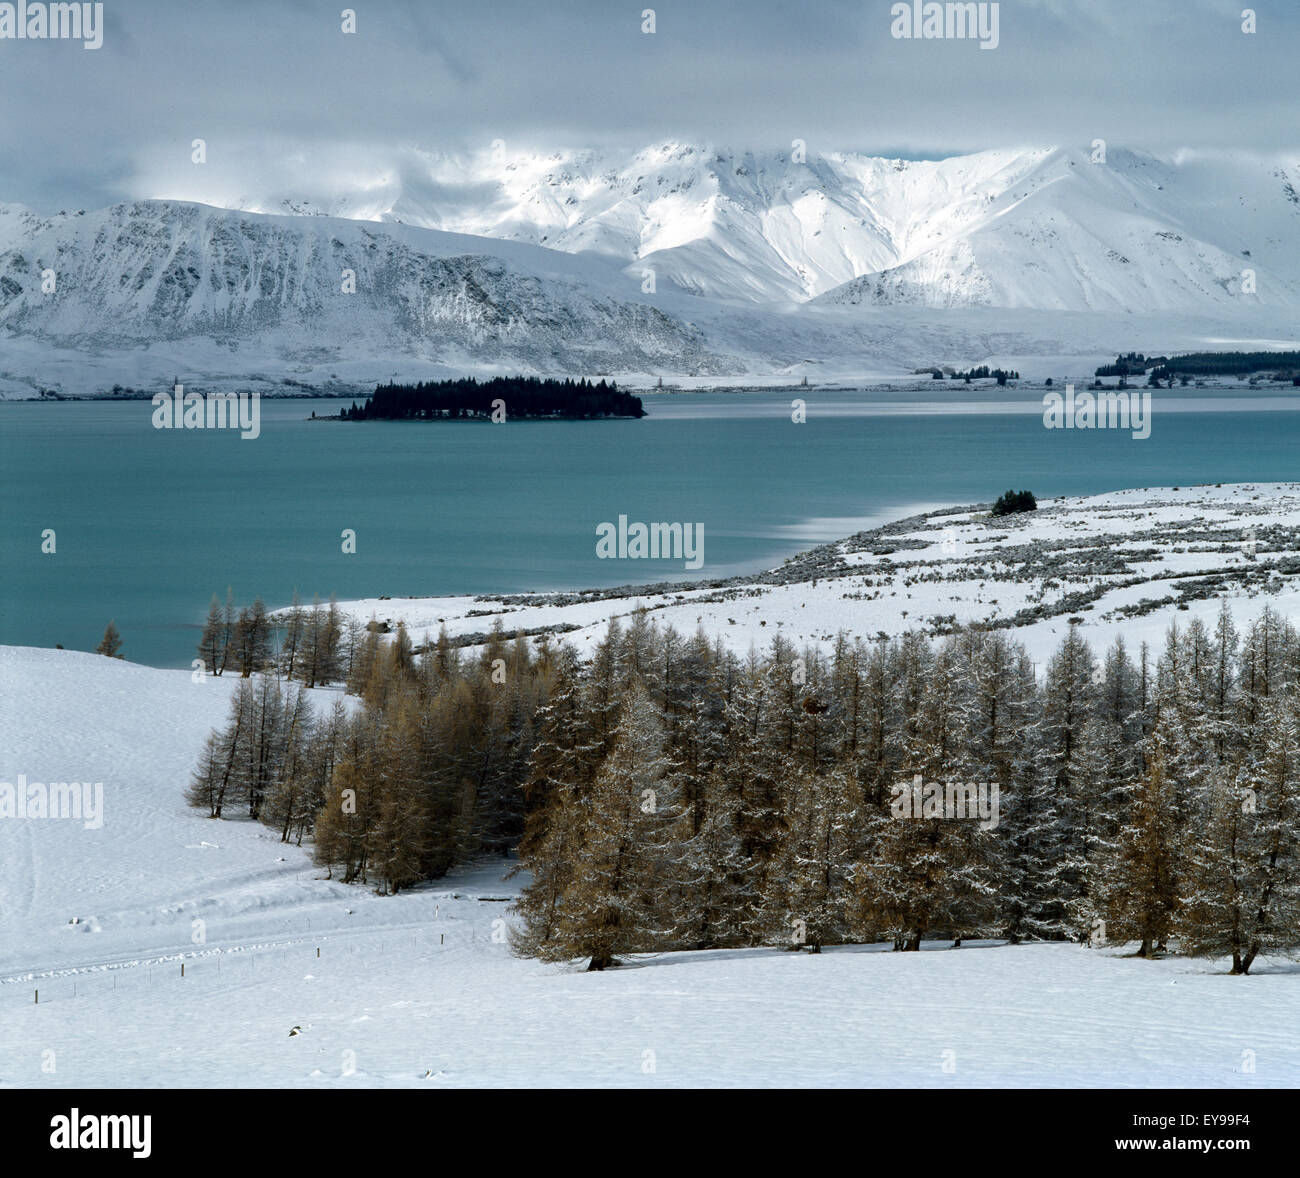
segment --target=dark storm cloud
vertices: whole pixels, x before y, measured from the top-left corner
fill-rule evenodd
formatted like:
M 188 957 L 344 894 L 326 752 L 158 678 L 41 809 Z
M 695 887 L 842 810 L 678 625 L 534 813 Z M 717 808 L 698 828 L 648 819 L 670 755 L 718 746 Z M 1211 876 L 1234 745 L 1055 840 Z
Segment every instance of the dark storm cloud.
M 104 47 L 92 51 L 70 42 L 0 40 L 0 198 L 47 209 L 180 190 L 193 138 L 207 141 L 211 166 L 257 192 L 263 169 L 298 157 L 304 166 L 358 143 L 375 159 L 404 148 L 456 151 L 504 138 L 516 147 L 638 146 L 666 138 L 766 148 L 803 138 L 811 148 L 926 155 L 1001 145 L 1087 143 L 1096 138 L 1158 151 L 1188 146 L 1295 149 L 1300 8 L 1291 0 L 1256 4 L 1258 33 L 1241 33 L 1241 0 L 1001 0 L 998 49 L 985 52 L 973 41 L 895 40 L 889 0 L 730 0 L 614 0 L 355 3 L 357 34 L 341 33 L 339 0 L 205 4 L 104 0 Z M 655 8 L 656 33 L 641 33 L 643 8 Z

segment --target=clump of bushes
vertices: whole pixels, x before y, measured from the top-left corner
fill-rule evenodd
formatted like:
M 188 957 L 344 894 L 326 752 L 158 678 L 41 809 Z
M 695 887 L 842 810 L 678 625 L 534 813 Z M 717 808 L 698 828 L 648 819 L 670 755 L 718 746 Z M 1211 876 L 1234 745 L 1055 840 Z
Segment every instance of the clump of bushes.
M 1037 506 L 1036 499 L 1033 493 L 1027 490 L 1016 491 L 1009 489 L 997 499 L 992 510 L 992 516 L 1003 516 L 1016 513 L 1036 510 Z

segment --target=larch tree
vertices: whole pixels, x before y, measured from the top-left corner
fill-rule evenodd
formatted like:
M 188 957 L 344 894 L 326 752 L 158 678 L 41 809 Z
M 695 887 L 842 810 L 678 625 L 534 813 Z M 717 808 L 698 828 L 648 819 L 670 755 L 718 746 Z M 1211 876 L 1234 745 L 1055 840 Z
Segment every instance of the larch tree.
M 1290 951 L 1300 940 L 1300 725 L 1295 687 L 1288 685 L 1244 705 L 1253 712 L 1257 726 L 1231 777 L 1209 783 L 1201 800 L 1178 924 L 1185 951 L 1193 955 L 1231 955 L 1231 973 L 1245 976 L 1261 953 Z
M 574 853 L 572 875 L 560 906 L 553 933 L 542 945 L 542 957 L 555 960 L 589 957 L 588 970 L 600 971 L 616 963 L 620 955 L 642 952 L 670 943 L 677 930 L 677 916 L 665 896 L 676 886 L 679 870 L 673 828 L 682 818 L 667 772 L 662 724 L 645 689 L 636 679 L 630 685 L 613 734 L 613 744 L 582 805 L 580 842 Z
M 222 607 L 218 597 L 214 594 L 211 600 L 197 650 L 198 656 L 207 672 L 218 676 L 222 673 L 225 653 L 224 646 L 224 617 Z
M 1129 790 L 1128 809 L 1107 870 L 1107 902 L 1105 906 L 1105 941 L 1139 941 L 1138 956 L 1149 957 L 1169 940 L 1177 913 L 1176 867 L 1178 860 L 1178 830 L 1175 788 L 1167 772 L 1169 757 L 1167 728 L 1157 726 L 1145 771 Z
M 530 878 L 514 908 L 523 921 L 522 928 L 512 928 L 512 948 L 522 956 L 546 957 L 548 944 L 557 931 L 561 906 L 573 875 L 575 855 L 583 836 L 582 824 L 588 790 L 598 766 L 591 753 L 586 719 L 582 710 L 582 667 L 571 647 L 565 647 L 555 656 L 549 700 L 540 708 L 537 719 L 539 735 L 524 790 L 527 816 L 519 847 L 519 870 L 528 869 Z
M 110 620 L 95 653 L 115 658 L 121 658 L 122 641 L 114 622 Z
M 850 938 L 854 872 L 860 854 L 859 787 L 849 767 L 839 766 L 820 776 L 797 766 L 781 781 L 787 806 L 783 824 L 785 836 L 779 871 L 768 875 L 767 907 L 773 937 L 783 937 L 796 946 L 808 945 L 815 954 L 824 946 L 842 943 Z
M 282 677 L 292 680 L 300 677 L 300 667 L 306 632 L 306 616 L 302 608 L 297 589 L 292 596 L 292 602 L 285 616 L 284 632 L 280 647 L 279 664 L 279 671 Z

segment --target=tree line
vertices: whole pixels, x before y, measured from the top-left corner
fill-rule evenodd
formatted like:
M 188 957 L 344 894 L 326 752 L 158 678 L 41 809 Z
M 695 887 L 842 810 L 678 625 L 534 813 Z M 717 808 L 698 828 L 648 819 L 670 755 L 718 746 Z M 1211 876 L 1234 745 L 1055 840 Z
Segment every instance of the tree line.
M 255 673 L 270 672 L 312 687 L 343 680 L 350 672 L 352 660 L 360 640 L 361 627 L 352 619 L 345 621 L 332 595 L 326 607 L 316 597 L 309 608 L 303 607 L 296 592 L 281 621 L 273 621 L 260 596 L 249 606 L 237 607 L 230 588 L 224 604 L 213 594 L 197 650 L 200 670 L 220 677 L 229 670 L 246 679 Z
M 954 374 L 953 379 L 960 379 L 969 384 L 974 379 L 995 378 L 999 386 L 1005 386 L 1009 379 L 1020 379 L 1019 371 L 998 368 L 990 369 L 986 364 L 963 371 L 959 371 Z
M 1097 367 L 1094 375 L 1098 377 L 1140 375 L 1154 368 L 1159 370 L 1161 380 L 1185 376 L 1247 376 L 1258 372 L 1273 371 L 1275 380 L 1292 380 L 1300 370 L 1300 352 L 1289 351 L 1256 352 L 1224 351 L 1185 354 L 1172 357 L 1147 357 L 1138 351 L 1118 355 L 1115 362 Z
M 830 652 L 796 650 L 779 635 L 767 650 L 740 655 L 699 633 L 687 638 L 641 612 L 611 626 L 584 661 L 567 644 L 495 634 L 475 655 L 462 653 L 445 637 L 418 653 L 402 629 L 390 643 L 366 633 L 347 684 L 357 703 L 313 719 L 298 686 L 264 678 L 240 685 L 228 727 L 212 736 L 196 773 L 190 800 L 223 815 L 236 803 L 296 841 L 313 832 L 318 862 L 389 892 L 438 875 L 476 852 L 516 848 L 529 880 L 518 904 L 517 952 L 604 968 L 635 952 L 763 945 L 810 947 L 880 939 L 910 951 L 929 938 L 1136 942 L 1143 956 L 1169 950 L 1231 956 L 1234 973 L 1246 973 L 1259 955 L 1300 943 L 1300 643 L 1293 628 L 1269 608 L 1240 636 L 1225 606 L 1215 626 L 1171 627 L 1159 656 L 1116 642 L 1100 659 L 1073 625 L 1040 676 L 1025 649 L 1002 630 L 966 629 L 934 643 L 918 633 L 868 643 L 841 635 Z M 966 810 L 977 785 L 997 810 Z
M 232 697 L 228 724 L 209 735 L 188 790 L 188 800 L 217 819 L 244 816 L 270 824 L 287 843 L 312 838 L 316 860 L 347 882 L 370 883 L 386 894 L 441 875 L 473 854 L 510 851 L 522 835 L 528 760 L 533 747 L 535 718 L 558 652 L 544 641 L 535 652 L 523 636 L 509 643 L 498 626 L 476 657 L 466 658 L 444 633 L 426 650 L 417 653 L 403 624 L 388 641 L 373 625 L 358 632 L 340 692 L 321 716 L 310 706 L 305 673 L 295 682 L 268 672 L 241 681 Z M 289 664 L 282 649 L 278 672 L 287 676 Z

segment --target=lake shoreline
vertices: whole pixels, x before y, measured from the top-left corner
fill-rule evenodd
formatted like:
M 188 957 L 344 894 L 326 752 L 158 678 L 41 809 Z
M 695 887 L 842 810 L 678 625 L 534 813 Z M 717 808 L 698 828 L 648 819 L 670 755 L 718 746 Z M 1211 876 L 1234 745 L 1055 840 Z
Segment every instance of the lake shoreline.
M 675 385 L 638 385 L 627 383 L 619 387 L 638 396 L 693 397 L 704 395 L 740 396 L 753 394 L 866 393 L 939 393 L 957 390 L 971 392 L 1047 392 L 1063 390 L 1065 384 L 1054 379 L 1052 383 L 1026 379 L 1012 380 L 1001 386 L 992 378 L 977 378 L 968 383 L 959 379 L 904 378 L 896 377 L 875 380 L 864 379 L 836 380 L 806 384 L 724 384 L 693 386 Z M 1164 393 L 1221 392 L 1288 395 L 1300 397 L 1291 381 L 1240 380 L 1211 382 L 1203 380 L 1172 389 L 1163 386 L 1153 389 L 1137 379 L 1121 391 L 1116 384 L 1094 386 L 1091 378 L 1072 382 L 1078 391 L 1116 391 Z M 48 392 L 26 397 L 0 397 L 0 406 L 63 403 L 147 402 L 168 388 L 154 391 L 136 390 L 78 395 Z M 373 382 L 342 388 L 332 386 L 311 391 L 271 392 L 253 388 L 242 390 L 267 400 L 280 401 L 345 400 L 370 396 L 374 391 Z M 188 390 L 200 393 L 225 391 L 225 385 L 239 382 L 221 382 L 222 389 L 205 390 L 187 383 Z M 546 418 L 516 418 L 520 420 L 545 420 Z
M 828 651 L 839 632 L 874 640 L 916 629 L 937 640 L 967 625 L 1006 630 L 1046 656 L 1064 629 L 1076 625 L 1103 645 L 1116 634 L 1137 633 L 1154 646 L 1171 620 L 1198 616 L 1208 625 L 1223 600 L 1244 617 L 1271 603 L 1288 612 L 1300 611 L 1300 482 L 1244 482 L 1144 488 L 1040 500 L 1038 510 L 993 517 L 988 503 L 917 510 L 834 541 L 815 545 L 762 572 L 700 581 L 655 582 L 580 590 L 365 598 L 338 602 L 341 613 L 389 635 L 403 622 L 417 647 L 430 645 L 444 626 L 454 647 L 481 647 L 499 622 L 505 638 L 557 636 L 588 650 L 611 620 L 645 610 L 688 635 L 701 626 L 710 637 L 739 647 L 767 644 L 775 634 Z
M 0 494 L 7 504 L 0 526 L 11 557 L 0 602 L 0 643 L 91 650 L 114 620 L 128 659 L 157 666 L 189 665 L 210 597 L 232 587 L 241 605 L 260 595 L 270 609 L 333 594 L 340 601 L 457 595 L 462 613 L 477 595 L 650 593 L 652 585 L 675 585 L 687 597 L 754 590 L 742 582 L 828 543 L 942 505 L 987 503 L 1013 485 L 1044 498 L 1109 493 L 1141 481 L 1155 487 L 1300 477 L 1300 400 L 1274 394 L 1156 393 L 1154 430 L 1145 441 L 1123 431 L 1046 429 L 1038 391 L 938 389 L 935 381 L 921 394 L 814 392 L 803 424 L 795 422 L 786 394 L 645 396 L 648 415 L 635 430 L 564 421 L 505 430 L 310 429 L 310 413 L 336 414 L 348 400 L 262 399 L 260 437 L 245 440 L 232 430 L 155 430 L 148 401 L 14 409 L 0 429 Z M 705 537 L 703 568 L 687 570 L 679 560 L 601 560 L 598 527 L 624 515 L 631 521 L 676 521 Z M 43 550 L 47 528 L 57 535 L 57 552 Z M 48 466 L 52 446 L 63 455 L 57 472 Z

